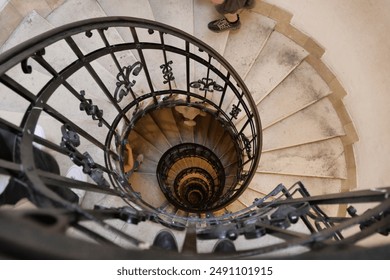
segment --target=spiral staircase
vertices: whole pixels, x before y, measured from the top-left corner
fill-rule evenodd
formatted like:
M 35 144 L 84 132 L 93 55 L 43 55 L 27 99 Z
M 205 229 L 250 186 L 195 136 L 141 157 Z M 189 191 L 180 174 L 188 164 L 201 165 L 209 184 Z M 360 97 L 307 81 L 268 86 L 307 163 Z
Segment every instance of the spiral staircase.
M 1 221 L 0 240 L 5 256 L 29 258 L 179 258 L 211 258 L 216 241 L 223 239 L 233 240 L 237 251 L 217 257 L 294 257 L 312 258 L 318 252 L 354 252 L 356 243 L 367 237 L 389 232 L 389 189 L 356 190 L 356 171 L 352 144 L 358 140 L 352 121 L 341 101 L 346 93 L 337 79 L 321 60 L 324 50 L 313 40 L 290 25 L 291 14 L 259 0 L 255 9 L 241 13 L 242 27 L 239 32 L 212 33 L 207 30 L 207 22 L 218 16 L 206 0 L 148 0 L 82 0 L 38 0 L 31 7 L 18 1 L 4 1 L 0 19 L 14 27 L 3 31 L 0 61 L 1 126 L 18 137 L 18 157 L 11 161 L 1 159 L 0 166 L 3 178 L 16 177 L 31 193 L 35 207 L 2 206 Z M 161 256 L 158 249 L 151 245 L 157 233 L 167 229 L 175 235 L 180 253 L 169 252 Z M 50 154 L 59 164 L 60 174 L 40 169 L 35 162 L 37 150 Z M 124 171 L 128 155 L 125 145 L 131 145 L 133 156 L 144 155 L 143 163 L 127 177 Z M 51 190 L 49 184 L 72 190 L 79 196 L 79 203 L 71 203 Z M 79 167 L 86 179 L 66 177 L 67 170 L 74 165 Z M 365 211 L 356 211 L 355 204 L 367 205 Z M 36 126 L 44 129 L 45 137 L 37 134 Z

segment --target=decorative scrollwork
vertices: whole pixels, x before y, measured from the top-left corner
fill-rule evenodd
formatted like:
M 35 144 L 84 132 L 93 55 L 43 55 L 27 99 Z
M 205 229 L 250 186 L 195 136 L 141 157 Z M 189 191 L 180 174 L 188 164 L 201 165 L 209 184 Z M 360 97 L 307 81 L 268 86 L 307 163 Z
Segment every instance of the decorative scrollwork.
M 90 38 L 94 35 L 93 34 L 91 30 L 87 30 L 85 33 L 86 37 Z
M 239 176 L 238 180 L 241 182 L 246 180 L 248 178 L 249 174 L 248 172 L 244 171 L 240 173 Z
M 21 65 L 22 71 L 26 74 L 30 74 L 32 73 L 32 69 L 31 65 L 29 65 L 27 61 L 28 61 L 29 58 L 28 58 L 21 60 Z M 45 49 L 43 48 L 40 50 L 39 50 L 30 57 L 38 57 L 36 56 L 43 57 L 41 56 L 45 55 Z
M 190 83 L 190 87 L 193 88 L 197 88 L 202 91 L 208 92 L 219 91 L 223 91 L 223 87 L 216 83 L 213 79 L 209 78 L 202 78 L 201 80 L 195 81 Z
M 237 105 L 233 104 L 231 112 L 229 113 L 233 118 L 237 119 L 238 116 L 241 111 L 241 110 Z
M 66 124 L 61 127 L 62 137 L 61 141 L 60 146 L 64 148 L 68 151 L 68 155 L 72 162 L 78 166 L 82 166 L 83 173 L 88 174 L 94 182 L 95 182 L 100 186 L 104 187 L 109 188 L 109 184 L 103 176 L 103 171 L 97 167 L 93 159 L 89 153 L 85 151 L 82 155 L 76 148 L 80 145 L 80 137 L 73 129 L 69 124 Z
M 252 148 L 250 140 L 243 134 L 240 134 L 240 136 L 244 145 L 245 150 L 247 154 L 248 158 L 252 158 Z
M 121 102 L 124 97 L 131 93 L 134 99 L 136 98 L 134 92 L 133 94 L 132 87 L 136 84 L 136 80 L 132 79 L 131 80 L 131 76 L 138 76 L 141 71 L 142 71 L 143 67 L 141 63 L 137 61 L 137 62 L 129 66 L 125 67 L 123 67 L 119 73 L 117 75 L 117 81 L 116 86 L 117 86 L 114 93 L 114 97 L 117 102 Z
M 32 72 L 32 67 L 29 65 L 28 64 L 27 60 L 29 59 L 24 59 L 23 61 L 22 59 L 21 65 L 22 71 L 26 74 L 31 74 Z
M 93 121 L 94 120 L 98 120 L 99 121 L 98 126 L 101 127 L 103 123 L 103 110 L 100 110 L 97 105 L 93 105 L 93 103 L 91 99 L 86 99 L 85 96 L 85 92 L 83 89 L 80 93 L 81 100 L 79 108 L 81 111 L 85 111 L 87 114 L 88 115 L 92 116 Z
M 165 84 L 176 79 L 175 78 L 173 75 L 172 68 L 170 65 L 174 64 L 173 63 L 172 61 L 169 61 L 164 64 L 160 65 L 160 67 L 162 70 L 164 81 L 163 83 Z

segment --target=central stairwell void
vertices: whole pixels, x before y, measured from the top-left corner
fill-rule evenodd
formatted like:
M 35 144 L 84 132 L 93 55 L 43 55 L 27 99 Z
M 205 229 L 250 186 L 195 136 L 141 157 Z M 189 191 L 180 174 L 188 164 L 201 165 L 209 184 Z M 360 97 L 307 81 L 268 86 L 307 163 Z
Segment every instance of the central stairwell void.
M 315 71 L 307 62 L 301 62 L 307 51 L 290 45 L 287 38 L 266 28 L 265 44 L 251 66 L 252 71 L 246 72 L 243 67 L 234 68 L 216 51 L 195 37 L 167 25 L 148 20 L 122 17 L 105 17 L 76 22 L 53 29 L 13 48 L 0 56 L 1 128 L 17 136 L 15 159 L 0 161 L 1 172 L 16 179 L 29 190 L 37 209 L 1 211 L 0 224 L 7 223 L 7 231 L 0 231 L 0 243 L 7 244 L 7 254 L 14 257 L 67 258 L 162 258 L 157 248 L 149 244 L 161 229 L 169 229 L 177 239 L 180 251 L 164 254 L 165 258 L 186 258 L 213 257 L 211 249 L 219 239 L 228 239 L 235 242 L 237 251 L 229 253 L 224 257 L 265 257 L 267 253 L 283 253 L 296 254 L 324 249 L 351 248 L 356 242 L 376 232 L 387 234 L 390 202 L 388 189 L 332 193 L 332 183 L 344 179 L 347 173 L 343 160 L 344 151 L 338 137 L 344 132 L 326 95 L 326 85 L 316 77 L 302 78 Z M 296 178 L 298 169 L 307 162 L 302 175 L 325 184 L 313 197 L 303 183 L 298 182 L 287 188 L 280 182 L 272 186 L 270 176 L 285 170 L 284 177 Z M 51 154 L 60 166 L 59 174 L 38 167 L 37 158 L 39 151 Z M 133 172 L 125 173 L 129 145 L 133 156 L 143 155 L 143 163 Z M 271 77 L 268 82 L 277 83 L 271 79 L 284 80 L 270 96 L 261 86 L 249 90 L 246 83 L 253 87 Z M 265 69 L 276 46 L 286 48 L 276 56 L 279 69 L 266 73 Z M 76 164 L 88 177 L 87 181 L 66 177 L 66 170 Z M 51 186 L 76 192 L 80 198 L 80 203 L 70 203 Z M 351 204 L 363 202 L 377 203 L 361 214 Z M 301 122 L 292 135 L 284 135 L 285 128 L 296 122 Z M 266 128 L 263 133 L 259 112 L 274 111 L 265 117 Z M 21 226 L 32 238 L 23 238 L 14 234 Z M 263 138 L 279 131 L 281 135 L 263 145 Z M 315 86 L 314 95 L 293 96 L 298 91 L 307 92 Z M 305 125 L 314 127 L 309 136 L 304 134 Z M 41 126 L 46 136 L 40 137 L 35 129 Z M 50 242 L 50 249 L 41 249 L 42 242 Z M 295 83 L 288 96 L 282 94 Z M 306 172 L 318 172 L 316 179 Z M 234 54 L 226 48 L 226 58 Z M 284 103 L 283 109 L 274 105 Z

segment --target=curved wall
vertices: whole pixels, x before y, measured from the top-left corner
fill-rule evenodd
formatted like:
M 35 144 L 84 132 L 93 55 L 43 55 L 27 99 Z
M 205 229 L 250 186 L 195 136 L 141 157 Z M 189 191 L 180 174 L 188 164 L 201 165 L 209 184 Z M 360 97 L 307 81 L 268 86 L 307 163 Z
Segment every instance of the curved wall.
M 390 28 L 390 18 L 388 14 L 390 7 L 390 1 L 384 0 L 329 0 L 325 1 L 305 0 L 286 1 L 282 0 L 267 0 L 266 2 L 280 7 L 294 15 L 290 23 L 317 41 L 326 51 L 322 59 L 334 73 L 342 84 L 347 93 L 343 100 L 353 121 L 360 140 L 354 144 L 355 155 L 357 170 L 357 183 L 360 188 L 390 186 L 390 85 L 390 37 L 387 32 Z

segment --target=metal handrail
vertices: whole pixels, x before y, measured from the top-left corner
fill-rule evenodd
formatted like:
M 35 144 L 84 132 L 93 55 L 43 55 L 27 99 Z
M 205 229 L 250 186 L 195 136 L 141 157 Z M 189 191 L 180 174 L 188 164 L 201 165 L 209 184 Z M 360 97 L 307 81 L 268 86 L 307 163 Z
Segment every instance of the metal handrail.
M 123 257 L 139 257 L 161 258 L 153 248 L 145 253 L 117 250 L 112 241 L 84 226 L 82 222 L 92 222 L 129 243 L 140 248 L 148 246 L 143 241 L 105 222 L 114 218 L 133 225 L 143 222 L 157 222 L 175 230 L 189 229 L 187 233 L 196 235 L 197 239 L 235 239 L 239 236 L 251 239 L 269 235 L 283 240 L 278 243 L 229 254 L 222 257 L 256 257 L 292 247 L 304 247 L 310 250 L 326 247 L 336 251 L 341 246 L 352 246 L 362 239 L 375 233 L 389 235 L 390 189 L 386 188 L 335 194 L 312 196 L 300 182 L 289 188 L 279 185 L 267 195 L 257 197 L 252 204 L 234 213 L 226 212 L 216 214 L 212 211 L 195 215 L 182 216 L 166 210 L 172 205 L 155 206 L 143 200 L 142 195 L 134 191 L 124 175 L 124 145 L 136 124 L 145 115 L 159 109 L 186 106 L 205 112 L 225 125 L 226 129 L 237 143 L 236 149 L 240 152 L 237 186 L 224 194 L 222 204 L 234 200 L 246 189 L 254 174 L 259 162 L 262 143 L 261 125 L 256 107 L 246 86 L 236 72 L 221 55 L 198 39 L 179 30 L 160 23 L 142 19 L 119 17 L 107 17 L 87 20 L 62 26 L 31 39 L 0 55 L 0 90 L 2 95 L 10 94 L 21 102 L 14 105 L 23 115 L 18 121 L 13 114 L 0 118 L 0 129 L 15 136 L 14 159 L 0 159 L 0 172 L 13 178 L 23 187 L 31 191 L 30 199 L 43 209 L 19 211 L 0 211 L 0 223 L 6 223 L 8 227 L 0 227 L 0 244 L 17 244 L 33 250 L 32 255 L 41 250 L 41 245 L 8 233 L 18 231 L 21 225 L 30 233 L 43 241 L 55 235 L 56 244 L 49 257 L 75 257 L 75 253 L 64 250 L 71 241 L 57 236 L 59 231 L 72 227 L 110 247 L 108 258 Z M 82 167 L 84 172 L 90 176 L 92 183 L 79 181 L 36 166 L 36 155 L 39 151 L 35 144 L 43 145 L 43 149 Z M 111 196 L 126 202 L 126 206 L 117 207 L 98 205 L 93 209 L 85 209 L 76 203 L 71 203 L 49 187 L 80 189 Z M 348 208 L 349 217 L 332 217 L 323 212 L 322 205 L 369 203 L 378 203 L 362 214 L 352 207 Z M 156 88 L 143 50 L 160 52 L 162 59 L 158 65 L 161 85 Z M 71 55 L 70 62 L 60 69 L 47 60 L 56 44 L 64 46 Z M 109 88 L 99 73 L 97 65 L 104 58 L 109 58 L 115 70 L 113 85 Z M 186 71 L 184 87 L 178 87 L 179 78 L 174 75 L 174 65 L 169 58 L 173 54 L 183 59 Z M 44 124 L 49 120 L 58 126 L 47 139 L 33 134 L 37 124 Z M 129 42 L 111 42 L 106 34 L 120 28 L 124 29 L 134 38 Z M 82 128 L 77 117 L 62 114 L 75 100 L 77 116 L 83 116 L 91 122 Z M 119 53 L 133 51 L 138 59 L 129 64 L 120 64 Z M 191 76 L 191 62 L 203 68 L 207 72 L 199 77 Z M 143 74 L 148 90 L 141 94 L 136 89 L 137 80 Z M 301 222 L 310 233 L 301 234 L 290 229 L 291 224 Z M 82 42 L 99 38 L 101 46 L 89 45 L 93 50 L 82 50 Z M 52 222 L 49 235 L 46 228 L 31 226 L 35 222 L 44 223 Z M 141 31 L 156 38 L 158 42 L 139 38 Z M 100 94 L 96 94 L 84 77 L 92 80 Z M 95 130 L 107 132 L 103 140 L 94 134 Z M 82 248 L 92 248 L 97 252 L 96 247 L 77 241 Z M 179 39 L 181 46 L 168 43 L 171 38 Z M 39 84 L 32 77 L 42 75 L 44 82 Z M 84 71 L 83 80 L 71 81 Z M 64 91 L 69 95 L 69 99 L 61 99 Z M 176 259 L 178 254 L 163 254 Z M 351 227 L 359 229 L 349 235 Z M 203 254 L 203 258 L 211 258 L 212 254 Z M 247 118 L 237 117 L 243 113 Z
M 138 120 L 147 113 L 164 106 L 169 107 L 183 105 L 207 111 L 226 124 L 228 130 L 233 132 L 241 154 L 239 172 L 246 173 L 238 181 L 239 185 L 231 187 L 229 198 L 225 203 L 234 200 L 245 190 L 254 174 L 260 158 L 261 144 L 261 125 L 256 107 L 246 86 L 235 71 L 220 54 L 196 38 L 179 30 L 163 24 L 143 19 L 120 17 L 110 17 L 85 20 L 56 28 L 31 39 L 2 54 L 0 58 L 0 82 L 17 95 L 31 103 L 20 126 L 21 132 L 21 165 L 33 167 L 26 175 L 32 183 L 32 189 L 65 205 L 68 203 L 45 187 L 41 177 L 35 172 L 32 142 L 38 142 L 60 154 L 69 155 L 73 162 L 82 166 L 84 171 L 94 180 L 98 187 L 107 189 L 111 194 L 137 204 L 150 211 L 155 211 L 156 207 L 147 203 L 135 192 L 129 192 L 132 188 L 123 177 L 123 147 L 127 137 Z M 100 128 L 108 130 L 104 143 L 50 105 L 57 91 L 63 86 L 74 97 L 80 101 L 79 109 L 92 118 Z M 185 88 L 181 89 L 176 87 L 172 70 L 172 61 L 168 61 L 167 57 L 176 54 L 186 60 L 188 71 L 191 63 L 204 67 L 207 73 L 197 78 L 192 78 L 187 70 Z M 43 112 L 62 124 L 62 141 L 60 145 L 32 135 L 36 125 L 41 119 Z M 51 79 L 41 88 L 34 91 L 21 83 L 8 74 L 9 69 L 14 69 L 20 63 L 25 76 L 32 75 L 37 69 L 36 62 Z M 156 87 L 147 68 L 152 63 L 145 61 L 144 50 L 153 50 L 162 52 L 164 58 L 161 66 L 165 87 Z M 45 58 L 50 54 L 51 46 L 57 44 L 65 44 L 76 58 L 60 71 Z M 93 64 L 106 57 L 110 57 L 118 72 L 114 73 L 117 79 L 115 92 L 111 92 L 98 73 Z M 85 69 L 103 93 L 102 97 L 98 97 L 93 93 L 83 88 L 79 89 L 68 81 L 78 72 Z M 91 143 L 104 153 L 104 163 L 99 163 L 89 154 L 79 149 L 67 139 L 67 134 L 73 134 Z M 126 28 L 127 32 L 132 35 L 133 41 L 112 44 L 107 34 L 118 28 Z M 141 94 L 132 89 L 136 80 L 131 80 L 143 71 L 149 88 L 147 92 Z M 87 40 L 92 37 L 98 37 L 104 44 L 88 52 L 83 50 L 79 43 L 80 38 Z M 139 60 L 130 65 L 121 65 L 117 53 L 131 51 L 138 55 Z M 106 115 L 108 111 L 99 105 L 100 100 L 95 98 L 104 98 L 109 102 L 116 113 L 112 121 Z M 146 32 L 151 36 L 158 35 L 160 42 L 142 41 L 138 35 L 142 32 Z M 182 48 L 166 43 L 171 36 L 183 40 Z M 240 124 L 234 123 L 239 113 L 247 115 L 247 122 Z M 98 188 L 79 182 L 78 187 L 94 191 Z M 213 100 L 208 98 L 213 91 L 218 92 L 219 99 Z M 220 106 L 225 103 L 233 109 L 228 113 Z M 221 80 L 222 86 L 212 80 L 211 75 L 215 75 Z M 122 134 L 118 133 L 123 122 L 127 127 Z M 184 97 L 174 100 L 168 98 L 174 95 Z M 243 135 L 249 130 L 251 137 Z M 249 144 L 252 154 L 247 153 Z M 230 94 L 231 100 L 224 100 Z M 141 103 L 148 104 L 141 109 Z M 108 174 L 109 182 L 103 175 Z M 59 181 L 67 181 L 58 177 Z

